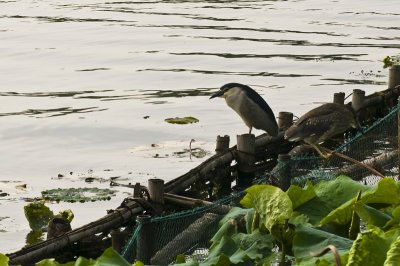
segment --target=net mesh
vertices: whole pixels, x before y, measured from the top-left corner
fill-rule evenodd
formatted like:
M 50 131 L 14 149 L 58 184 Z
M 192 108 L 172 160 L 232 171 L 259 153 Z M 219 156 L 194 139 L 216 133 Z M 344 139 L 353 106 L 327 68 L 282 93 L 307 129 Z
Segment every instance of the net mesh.
M 153 254 L 151 260 L 151 265 L 166 265 L 174 262 L 178 254 L 184 254 L 186 258 L 190 257 L 200 261 L 207 257 L 211 239 L 218 229 L 218 223 L 224 214 L 221 210 L 221 206 L 239 206 L 239 201 L 244 195 L 245 191 L 238 191 L 216 201 L 209 205 L 175 213 L 166 216 L 150 218 L 147 223 L 137 223 L 136 227 L 124 248 L 122 254 L 127 260 L 132 262 L 138 258 L 136 252 L 140 233 L 146 226 L 151 228 L 151 234 L 145 236 L 151 240 L 153 246 Z M 400 104 L 389 111 L 387 115 L 378 119 L 372 124 L 363 128 L 363 133 L 355 132 L 349 133 L 339 140 L 326 144 L 329 148 L 360 161 L 376 160 L 372 166 L 386 176 L 393 176 L 397 181 L 399 159 L 398 158 L 398 115 Z M 292 157 L 289 162 L 280 163 L 271 171 L 254 181 L 258 184 L 262 183 L 266 184 L 271 183 L 271 177 L 276 177 L 281 168 L 290 166 L 291 184 L 303 185 L 308 180 L 315 183 L 321 180 L 331 179 L 343 173 L 361 182 L 372 185 L 377 183 L 381 177 L 372 174 L 364 168 L 355 166 L 348 161 L 334 155 L 327 160 L 313 154 L 303 156 Z

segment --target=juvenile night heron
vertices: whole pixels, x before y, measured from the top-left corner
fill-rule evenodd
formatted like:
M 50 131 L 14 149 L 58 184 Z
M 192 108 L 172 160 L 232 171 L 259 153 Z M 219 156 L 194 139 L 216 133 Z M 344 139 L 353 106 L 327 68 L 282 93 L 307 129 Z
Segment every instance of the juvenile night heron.
M 249 134 L 251 134 L 252 128 L 260 129 L 266 131 L 271 136 L 276 136 L 278 133 L 278 126 L 273 111 L 262 97 L 250 87 L 239 83 L 229 83 L 222 86 L 219 91 L 213 94 L 210 98 L 221 97 L 225 98 L 227 105 L 237 112 L 244 122 L 249 128 Z
M 296 123 L 286 130 L 285 135 L 285 139 L 293 142 L 302 140 L 313 147 L 319 154 L 325 158 L 329 157 L 329 155 L 322 152 L 319 146 L 319 144 L 334 136 L 344 132 L 351 127 L 357 128 L 356 127 L 360 128 L 356 115 L 351 106 L 332 103 L 327 103 L 311 110 L 299 118 Z

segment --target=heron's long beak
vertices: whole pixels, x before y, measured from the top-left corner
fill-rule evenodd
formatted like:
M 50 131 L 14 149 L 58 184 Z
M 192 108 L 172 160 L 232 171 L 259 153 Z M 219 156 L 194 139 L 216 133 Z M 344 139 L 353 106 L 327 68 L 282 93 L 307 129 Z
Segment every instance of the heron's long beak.
M 220 90 L 216 92 L 217 93 L 212 94 L 210 98 L 208 99 L 211 99 L 217 97 L 221 97 L 224 93 L 224 91 Z

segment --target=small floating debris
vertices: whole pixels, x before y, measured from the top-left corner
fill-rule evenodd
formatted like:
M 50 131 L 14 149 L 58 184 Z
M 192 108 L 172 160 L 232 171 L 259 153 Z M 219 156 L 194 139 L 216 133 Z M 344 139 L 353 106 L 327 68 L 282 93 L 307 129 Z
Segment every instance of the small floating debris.
M 187 117 L 181 117 L 169 118 L 165 119 L 166 122 L 172 124 L 185 124 L 196 123 L 200 121 L 198 119 L 194 117 L 189 116 Z

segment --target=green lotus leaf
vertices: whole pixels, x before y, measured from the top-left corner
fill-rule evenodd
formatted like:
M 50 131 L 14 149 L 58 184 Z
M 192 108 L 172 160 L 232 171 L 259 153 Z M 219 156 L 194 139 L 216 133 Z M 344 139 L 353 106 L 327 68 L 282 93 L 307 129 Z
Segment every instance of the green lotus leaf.
M 350 215 L 351 220 L 351 205 L 348 201 L 354 199 L 360 191 L 365 192 L 373 189 L 372 187 L 366 186 L 345 176 L 338 176 L 335 180 L 323 181 L 314 186 L 315 192 L 317 196 L 297 208 L 297 211 L 306 215 L 309 217 L 309 222 L 315 225 L 319 225 L 321 220 L 326 216 L 339 207 L 344 204 L 348 204 L 350 208 L 349 210 L 345 210 L 346 212 L 344 216 Z
M 389 251 L 387 252 L 386 259 L 383 265 L 386 266 L 393 266 L 400 265 L 400 236 L 398 237 L 397 237 L 395 241 L 391 243 L 390 248 L 389 246 Z
M 384 229 L 387 229 L 393 227 L 399 227 L 400 225 L 400 205 L 398 206 L 396 206 L 392 211 L 392 218 L 384 227 Z
M 293 210 L 297 209 L 300 206 L 309 201 L 315 197 L 316 197 L 316 193 L 314 187 L 310 181 L 307 181 L 306 185 L 302 188 L 298 186 L 294 185 L 291 185 L 288 190 L 287 193 L 291 200 L 293 205 Z
M 364 204 L 363 202 L 359 201 L 354 204 L 354 209 L 362 220 L 369 225 L 375 225 L 373 226 L 383 227 L 391 218 L 390 216 L 374 208 Z
M 361 196 L 360 201 L 366 204 L 376 203 L 391 204 L 398 204 L 400 199 L 400 192 L 399 188 L 396 183 L 392 178 L 382 178 L 379 182 L 375 187 L 363 185 L 360 184 L 353 187 L 359 187 L 361 192 L 365 192 Z M 352 218 L 352 209 L 357 199 L 354 198 L 344 203 L 336 209 L 332 210 L 328 215 L 321 220 L 321 225 L 327 224 L 333 222 L 344 225 L 350 222 Z M 353 189 L 344 189 L 340 191 L 347 195 L 353 195 L 354 191 Z M 357 195 L 355 193 L 354 197 Z
M 104 189 L 93 187 L 95 188 L 63 188 L 53 189 L 42 191 L 42 197 L 47 200 L 59 202 L 59 201 L 70 202 L 85 202 L 103 200 L 110 200 L 112 196 L 115 196 L 116 191 L 109 189 Z
M 292 203 L 288 195 L 279 188 L 269 185 L 255 185 L 246 189 L 247 194 L 244 197 L 240 202 L 244 207 L 250 208 L 254 208 L 256 212 L 260 215 L 260 222 L 264 224 L 267 229 L 271 231 L 273 225 L 277 224 L 281 224 L 291 217 L 293 211 L 292 207 Z
M 393 240 L 393 236 L 387 235 L 382 231 L 378 227 L 370 230 L 360 233 L 357 238 L 354 242 L 350 250 L 349 254 L 349 258 L 347 266 L 357 266 L 361 265 L 366 266 L 370 266 L 383 265 L 386 259 L 386 255 L 390 248 L 391 244 Z
M 169 118 L 165 119 L 165 122 L 173 124 L 185 124 L 196 123 L 200 121 L 198 119 L 194 117 L 189 116 L 187 117 L 181 117 Z
M 318 252 L 325 248 L 326 246 L 331 245 L 335 246 L 339 252 L 343 253 L 347 251 L 351 248 L 353 241 L 343 237 L 321 230 L 308 226 L 304 225 L 300 225 L 296 227 L 296 232 L 293 241 L 293 246 L 292 250 L 296 258 L 310 258 L 310 252 Z
M 9 264 L 9 258 L 5 255 L 0 253 L 0 266 L 8 266 Z
M 249 234 L 242 233 L 238 233 L 231 236 L 223 236 L 220 241 L 211 247 L 209 256 L 201 265 L 221 265 L 216 263 L 220 263 L 221 257 L 221 253 L 228 258 L 229 263 L 236 264 L 246 262 L 256 261 L 261 259 L 272 254 L 273 240 L 272 236 L 269 234 L 263 233 L 256 229 L 253 233 Z M 223 258 L 222 262 L 226 262 Z
M 45 205 L 44 201 L 35 201 L 24 206 L 24 213 L 26 218 L 27 218 L 29 225 L 32 230 L 36 232 L 40 232 L 45 228 L 47 228 L 48 222 L 54 217 L 54 213 L 46 206 Z

